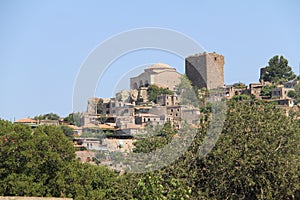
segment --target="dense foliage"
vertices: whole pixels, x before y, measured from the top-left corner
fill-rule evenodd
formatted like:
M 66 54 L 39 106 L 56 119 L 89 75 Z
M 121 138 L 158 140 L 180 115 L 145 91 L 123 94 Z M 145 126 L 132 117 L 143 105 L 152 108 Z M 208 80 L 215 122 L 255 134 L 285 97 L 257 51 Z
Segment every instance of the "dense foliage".
M 181 78 L 180 82 L 176 87 L 176 93 L 179 97 L 180 95 L 180 104 L 183 105 L 191 105 L 195 107 L 199 107 L 199 103 L 201 100 L 201 98 L 205 97 L 208 93 L 207 89 L 203 88 L 200 91 L 200 95 L 197 87 L 193 87 L 191 82 L 185 73 Z M 198 97 L 203 96 L 199 99 Z
M 271 98 L 272 94 L 272 89 L 275 88 L 275 85 L 265 85 L 264 87 L 263 85 L 261 92 L 260 91 L 260 96 L 263 96 L 265 98 Z
M 168 122 L 161 128 L 160 127 L 156 128 L 158 132 L 154 134 L 156 135 L 150 133 L 148 137 L 138 140 L 134 143 L 135 149 L 134 147 L 133 152 L 138 153 L 148 153 L 155 150 L 156 149 L 161 148 L 167 144 L 171 141 L 173 136 L 176 134 L 176 130 L 175 129 L 171 124 L 172 123 Z M 157 131 L 154 129 L 149 128 L 151 129 L 146 132 L 155 132 Z
M 81 117 L 80 113 L 72 113 L 70 114 L 66 117 L 64 118 L 64 122 L 68 123 L 72 125 L 78 126 L 82 125 L 81 121 Z
M 35 116 L 34 119 L 37 120 L 59 120 L 60 116 L 54 113 L 47 113 L 47 114 Z
M 8 122 L 0 120 L 0 196 L 38 196 L 71 197 L 78 199 L 103 199 L 107 192 L 110 186 L 110 181 L 113 181 L 117 174 L 104 167 L 93 166 L 88 164 L 82 164 L 75 160 L 74 149 L 72 143 L 63 133 L 61 127 L 49 126 L 40 126 L 32 131 L 29 126 L 17 124 L 12 124 Z
M 74 134 L 74 130 L 71 128 L 65 125 L 60 125 L 62 126 L 58 126 L 60 127 L 62 131 L 65 136 L 71 139 L 73 139 Z
M 281 56 L 276 55 L 270 59 L 268 63 L 270 65 L 266 66 L 266 72 L 262 77 L 264 81 L 273 83 L 274 84 L 283 83 L 288 81 L 293 80 L 297 77 L 296 76 L 292 70 L 292 69 L 288 64 L 288 60 Z
M 39 127 L 33 131 L 27 126 L 14 124 L 4 121 L 0 121 L 0 160 L 0 195 L 11 195 L 71 197 L 75 199 L 300 199 L 300 133 L 299 124 L 294 118 L 286 116 L 283 111 L 276 108 L 270 104 L 265 104 L 258 101 L 237 101 L 233 100 L 228 102 L 227 116 L 222 133 L 212 151 L 204 158 L 199 158 L 201 145 L 209 124 L 209 120 L 203 121 L 193 142 L 186 153 L 172 164 L 160 170 L 141 174 L 126 174 L 119 176 L 114 172 L 104 167 L 82 164 L 75 160 L 72 145 L 59 128 L 44 126 Z M 176 131 L 170 124 L 166 124 L 156 136 L 139 140 L 136 144 L 135 152 L 149 152 L 161 147 L 172 139 Z
M 234 83 L 233 86 L 234 88 L 241 89 L 246 89 L 247 87 L 244 83 L 240 82 L 236 83 Z
M 148 100 L 153 102 L 156 103 L 157 103 L 157 96 L 165 94 L 172 95 L 173 95 L 173 92 L 170 90 L 169 89 L 160 87 L 156 85 L 150 85 L 147 90 L 148 98 Z
M 300 101 L 300 82 L 294 87 L 295 91 L 295 98 L 294 96 L 296 103 L 299 103 Z

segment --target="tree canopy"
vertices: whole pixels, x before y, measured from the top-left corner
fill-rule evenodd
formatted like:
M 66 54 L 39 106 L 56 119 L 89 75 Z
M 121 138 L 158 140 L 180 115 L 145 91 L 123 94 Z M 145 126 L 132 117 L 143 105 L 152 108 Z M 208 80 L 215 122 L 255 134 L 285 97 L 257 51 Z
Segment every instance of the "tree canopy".
M 183 105 L 193 105 L 194 107 L 198 107 L 199 105 L 198 92 L 198 88 L 196 87 L 192 87 L 192 86 L 191 82 L 187 76 L 187 75 L 184 74 L 181 78 L 181 79 L 180 83 L 176 86 L 176 94 L 180 96 L 181 101 L 180 104 Z M 209 93 L 208 92 L 205 87 L 200 90 L 205 93 Z
M 269 65 L 265 67 L 265 73 L 262 78 L 264 81 L 269 82 L 276 84 L 286 82 L 292 80 L 294 80 L 296 77 L 295 73 L 293 72 L 291 67 L 288 64 L 288 60 L 282 56 L 278 57 L 280 56 L 276 55 L 269 60 L 268 64 Z
M 110 186 L 117 176 L 116 173 L 105 167 L 79 163 L 75 158 L 73 143 L 63 134 L 61 127 L 49 126 L 40 126 L 33 130 L 27 125 L 15 124 L 6 121 L 0 120 L 0 188 L 0 196 L 37 196 L 70 197 L 76 199 L 93 199 L 91 200 L 104 199 L 108 195 Z
M 244 83 L 240 82 L 236 83 L 234 83 L 233 86 L 234 88 L 243 89 L 247 88 L 247 87 Z
M 272 94 L 272 89 L 275 88 L 275 85 L 265 85 L 264 87 L 263 85 L 261 92 L 260 91 L 260 96 L 262 96 L 266 98 L 271 98 Z
M 298 123 L 292 118 L 286 116 L 282 110 L 276 108 L 271 104 L 267 104 L 260 102 L 231 100 L 228 104 L 228 109 L 227 116 L 222 133 L 212 151 L 204 158 L 199 158 L 199 150 L 209 123 L 202 124 L 198 134 L 190 148 L 183 157 L 176 161 L 170 166 L 155 172 L 150 172 L 140 176 L 138 186 L 134 188 L 134 197 L 144 199 L 186 199 L 299 199 L 300 191 L 300 168 L 299 164 L 300 154 L 300 131 Z M 149 140 L 145 140 L 145 148 L 149 144 Z M 143 146 L 140 142 L 139 147 Z
M 261 101 L 242 100 L 244 101 L 229 100 L 227 106 L 227 116 L 220 136 L 211 152 L 204 158 L 200 158 L 201 147 L 210 123 L 208 118 L 197 128 L 198 132 L 189 148 L 184 155 L 170 165 L 156 171 L 140 174 L 126 174 L 118 176 L 115 172 L 105 167 L 79 163 L 75 158 L 71 141 L 65 137 L 61 129 L 53 126 L 40 126 L 32 131 L 29 126 L 12 123 L 0 120 L 0 184 L 0 196 L 41 196 L 70 197 L 76 200 L 93 199 L 216 199 L 300 199 L 300 133 L 299 122 L 292 116 L 286 116 L 284 111 L 271 104 L 267 104 Z M 138 140 L 135 144 L 135 152 L 150 152 L 162 147 L 170 141 L 176 134 L 176 130 L 172 127 L 171 123 L 167 123 L 157 134 L 150 137 Z
M 300 101 L 300 83 L 299 83 L 295 86 L 294 90 L 295 88 L 295 95 L 296 103 L 299 103 Z
M 78 126 L 82 125 L 81 118 L 81 114 L 79 113 L 71 113 L 66 117 L 64 118 L 64 122 L 66 122 L 72 125 Z
M 157 96 L 165 94 L 172 95 L 173 95 L 173 92 L 170 90 L 169 89 L 160 87 L 156 85 L 150 85 L 147 90 L 148 98 L 148 100 L 153 102 L 156 103 L 157 103 Z
M 35 116 L 34 119 L 39 120 L 59 120 L 60 116 L 54 113 L 47 113 L 47 114 Z

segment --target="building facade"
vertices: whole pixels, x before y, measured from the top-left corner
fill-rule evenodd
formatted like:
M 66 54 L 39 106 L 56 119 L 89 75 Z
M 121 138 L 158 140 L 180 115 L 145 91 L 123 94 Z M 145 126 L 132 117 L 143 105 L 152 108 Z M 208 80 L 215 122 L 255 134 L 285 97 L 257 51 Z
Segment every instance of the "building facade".
M 144 72 L 139 75 L 135 77 L 130 78 L 130 88 L 133 89 L 137 89 L 141 87 L 146 87 L 152 84 L 154 84 L 160 87 L 167 88 L 174 91 L 175 90 L 175 86 L 179 84 L 181 80 L 182 75 L 176 71 L 176 69 L 166 64 L 161 63 L 157 63 L 157 64 L 152 65 L 144 70 Z

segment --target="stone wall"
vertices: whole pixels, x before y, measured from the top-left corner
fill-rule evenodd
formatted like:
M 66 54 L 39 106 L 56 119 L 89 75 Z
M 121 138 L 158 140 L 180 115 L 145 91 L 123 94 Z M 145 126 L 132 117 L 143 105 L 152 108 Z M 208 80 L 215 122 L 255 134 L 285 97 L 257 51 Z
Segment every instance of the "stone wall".
M 185 60 L 185 68 L 186 74 L 191 81 L 192 85 L 196 86 L 200 89 L 204 87 L 208 89 L 213 89 L 221 87 L 225 86 L 224 85 L 224 57 L 221 55 L 214 53 L 208 53 L 204 52 L 204 53 L 191 56 L 187 57 Z
M 97 114 L 97 104 L 99 100 L 99 98 L 89 98 L 88 101 L 87 112 L 90 114 Z

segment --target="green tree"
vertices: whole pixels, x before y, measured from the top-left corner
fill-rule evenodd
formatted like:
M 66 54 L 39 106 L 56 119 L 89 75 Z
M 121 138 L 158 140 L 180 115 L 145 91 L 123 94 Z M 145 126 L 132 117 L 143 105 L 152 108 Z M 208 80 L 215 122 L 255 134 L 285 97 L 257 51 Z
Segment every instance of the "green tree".
M 63 132 L 65 136 L 71 139 L 73 139 L 74 132 L 72 128 L 71 128 L 67 126 L 64 125 L 60 126 L 60 127 Z
M 296 99 L 296 103 L 299 103 L 300 101 L 300 83 L 299 83 L 294 87 L 295 91 L 295 97 L 294 98 Z
M 36 116 L 35 115 L 34 119 L 39 120 L 59 120 L 60 118 L 60 116 L 54 113 L 47 113 L 47 114 Z
M 275 85 L 267 85 L 263 86 L 263 87 L 260 93 L 260 96 L 267 98 L 271 98 L 272 94 L 272 92 L 271 92 L 274 87 L 275 89 Z
M 300 168 L 299 164 L 300 154 L 300 130 L 297 122 L 292 118 L 286 116 L 282 110 L 276 108 L 271 104 L 266 104 L 260 101 L 255 102 L 245 101 L 236 101 L 232 100 L 228 102 L 227 117 L 224 126 L 223 131 L 211 152 L 204 158 L 199 157 L 201 146 L 207 130 L 209 122 L 202 124 L 194 141 L 185 155 L 173 163 L 173 164 L 153 173 L 137 176 L 139 183 L 132 189 L 135 191 L 133 195 L 138 199 L 144 196 L 154 199 L 264 199 L 299 199 L 300 184 Z M 182 191 L 177 197 L 171 196 L 171 190 L 174 189 L 174 180 L 177 185 L 175 191 Z M 147 146 L 140 145 L 139 148 L 152 149 Z M 143 195 L 139 196 L 137 191 L 141 191 Z
M 108 199 L 112 192 L 116 192 L 110 188 L 114 185 L 117 178 L 117 173 L 114 172 L 106 167 L 102 166 L 97 166 L 86 163 L 86 164 L 81 163 L 77 162 L 68 163 L 64 169 L 59 172 L 59 177 L 63 177 L 57 181 L 57 190 L 61 192 L 60 196 L 73 198 L 76 200 L 89 200 Z
M 245 94 L 240 94 L 242 95 L 234 95 L 232 98 L 232 100 L 238 101 L 245 100 L 249 100 L 250 98 L 250 96 Z
M 165 172 L 161 170 L 162 171 L 157 171 L 144 174 L 139 180 L 136 187 L 133 190 L 133 195 L 134 199 L 153 199 L 157 200 L 166 199 L 190 199 L 191 190 L 190 188 L 186 186 L 185 182 L 178 178 L 172 177 L 168 177 L 166 183 L 166 177 L 169 175 L 165 173 Z
M 0 196 L 56 196 L 61 195 L 56 190 L 56 181 L 58 177 L 58 173 L 64 168 L 65 164 L 70 162 L 75 159 L 74 149 L 71 141 L 66 138 L 59 127 L 51 126 L 39 126 L 33 132 L 28 125 L 12 124 L 0 120 L 0 150 L 0 160 L 3 162 L 0 162 Z
M 148 98 L 149 101 L 151 101 L 155 103 L 157 103 L 157 96 L 165 94 L 172 95 L 173 95 L 173 92 L 170 90 L 166 88 L 159 87 L 156 85 L 150 85 L 147 90 Z
M 296 96 L 296 92 L 294 90 L 290 90 L 290 92 L 289 90 L 287 96 L 291 98 L 295 98 Z
M 241 101 L 230 101 L 228 107 L 228 112 L 226 121 L 224 125 L 223 133 L 219 138 L 213 150 L 203 159 L 195 159 L 197 166 L 189 172 L 196 171 L 196 175 L 193 184 L 196 184 L 194 193 L 201 193 L 204 199 L 208 198 L 217 199 L 296 199 L 297 190 L 299 191 L 299 180 L 300 175 L 299 170 L 300 148 L 300 132 L 298 124 L 291 118 L 287 117 L 282 110 L 278 109 L 273 106 L 262 103 L 252 104 Z M 202 143 L 198 141 L 200 146 Z
M 236 83 L 234 83 L 233 86 L 235 88 L 242 89 L 246 89 L 247 87 L 244 83 L 240 82 Z
M 70 140 L 66 138 L 60 127 L 48 126 L 41 126 L 33 130 L 29 126 L 12 123 L 0 120 L 0 196 L 43 196 L 66 197 L 74 198 L 76 200 L 95 199 L 300 199 L 300 134 L 299 122 L 292 117 L 286 116 L 284 111 L 271 104 L 267 104 L 261 101 L 241 101 L 229 100 L 227 106 L 227 115 L 222 132 L 210 153 L 204 158 L 199 156 L 202 150 L 203 140 L 206 136 L 207 129 L 211 125 L 210 118 L 202 123 L 194 140 L 184 155 L 170 165 L 156 171 L 142 174 L 126 174 L 119 176 L 114 172 L 105 167 L 79 163 L 75 158 L 74 149 Z M 171 123 L 167 123 L 157 134 L 153 134 L 146 138 L 139 139 L 135 144 L 135 152 L 148 152 L 153 151 L 167 144 L 175 136 L 176 132 Z
M 191 82 L 186 75 L 182 75 L 180 83 L 176 86 L 176 93 L 179 97 L 180 95 L 181 100 L 180 104 L 183 105 L 191 105 L 195 107 L 198 107 L 199 105 L 198 93 L 198 89 L 197 88 L 193 88 Z M 205 93 L 209 93 L 208 92 L 203 89 L 201 90 Z
M 270 83 L 276 84 L 286 82 L 292 80 L 293 80 L 297 77 L 296 76 L 292 70 L 292 69 L 288 64 L 288 60 L 281 56 L 276 55 L 269 60 L 268 64 L 270 64 L 264 69 L 266 69 L 266 73 L 263 75 L 262 79 L 267 82 L 272 82 Z
M 117 182 L 117 174 L 106 167 L 102 166 L 95 166 L 88 164 L 83 164 L 76 160 L 72 143 L 63 133 L 61 127 L 49 126 L 39 126 L 33 131 L 28 125 L 12 124 L 6 121 L 0 120 L 0 189 L 0 196 L 36 196 L 69 197 L 78 200 L 90 200 L 107 199 L 113 191 L 109 188 Z
M 79 126 L 83 125 L 82 124 L 81 119 L 81 114 L 79 113 L 71 113 L 66 117 L 64 118 L 64 122 L 66 122 L 72 125 Z
M 136 153 L 148 153 L 157 149 L 161 148 L 170 142 L 172 138 L 176 133 L 176 129 L 172 126 L 171 122 L 168 122 L 163 125 L 163 127 L 157 126 L 153 128 L 149 127 L 147 130 L 147 135 L 148 137 L 137 140 L 134 144 L 135 147 L 133 151 Z

